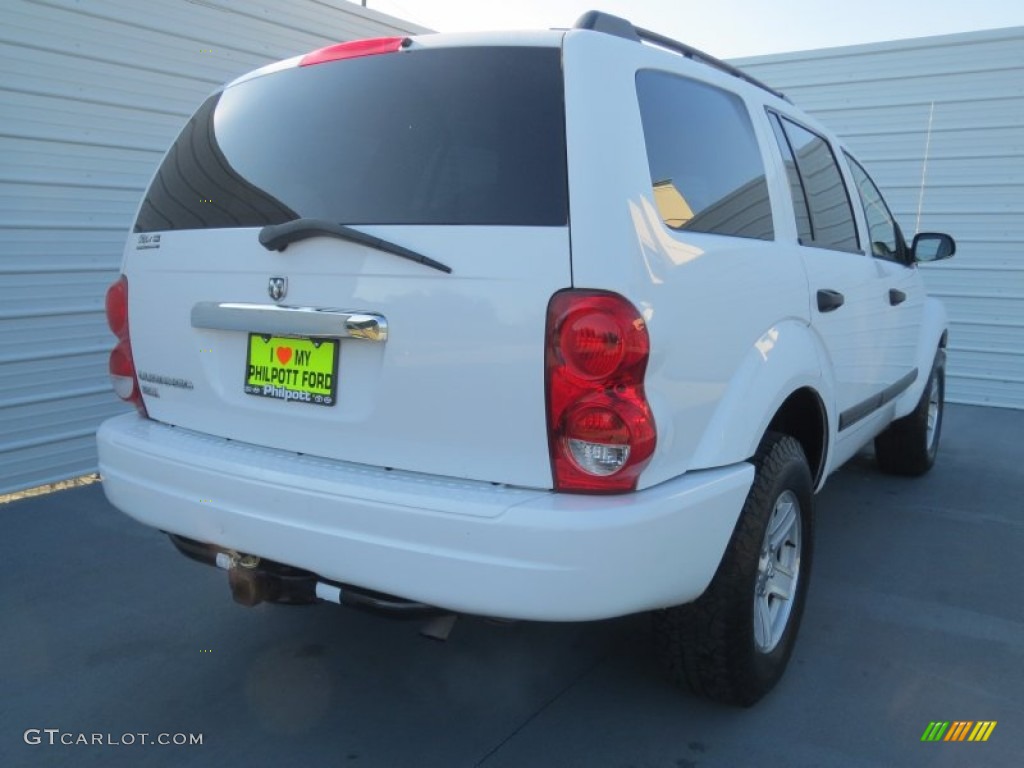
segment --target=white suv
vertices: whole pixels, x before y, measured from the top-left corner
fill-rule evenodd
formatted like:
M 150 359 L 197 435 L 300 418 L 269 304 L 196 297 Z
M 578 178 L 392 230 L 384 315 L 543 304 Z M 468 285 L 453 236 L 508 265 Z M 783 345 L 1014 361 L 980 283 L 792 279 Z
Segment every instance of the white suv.
M 791 653 L 806 593 L 813 542 L 812 495 L 832 472 L 874 438 L 882 468 L 917 475 L 932 466 L 941 424 L 946 317 L 939 302 L 926 298 L 915 263 L 953 255 L 947 235 L 919 234 L 909 249 L 874 183 L 834 136 L 769 88 L 710 56 L 606 14 L 590 12 L 572 30 L 376 39 L 335 45 L 255 71 L 218 90 L 198 109 L 164 159 L 141 205 L 119 279 L 108 292 L 106 312 L 118 341 L 110 362 L 115 389 L 139 411 L 108 420 L 97 434 L 105 492 L 116 507 L 169 535 L 183 553 L 226 568 L 235 598 L 244 603 L 333 601 L 399 611 L 425 608 L 514 619 L 570 621 L 654 611 L 657 641 L 676 680 L 718 700 L 749 706 L 773 686 Z

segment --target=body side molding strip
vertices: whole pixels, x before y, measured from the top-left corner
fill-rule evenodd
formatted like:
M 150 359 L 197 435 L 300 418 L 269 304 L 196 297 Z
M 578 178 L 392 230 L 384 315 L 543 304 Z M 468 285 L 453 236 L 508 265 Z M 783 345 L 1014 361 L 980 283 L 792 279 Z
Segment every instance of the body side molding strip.
M 849 408 L 841 413 L 839 419 L 839 431 L 842 431 L 865 418 L 873 412 L 891 401 L 908 388 L 916 381 L 919 372 L 917 368 L 914 369 L 879 393 Z

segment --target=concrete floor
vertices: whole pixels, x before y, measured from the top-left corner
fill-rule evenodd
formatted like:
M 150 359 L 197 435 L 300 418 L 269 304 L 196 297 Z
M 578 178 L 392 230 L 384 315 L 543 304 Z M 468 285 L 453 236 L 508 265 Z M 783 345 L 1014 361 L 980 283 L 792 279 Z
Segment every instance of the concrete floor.
M 652 655 L 644 616 L 590 624 L 505 626 L 464 618 L 446 644 L 419 637 L 417 623 L 390 621 L 331 606 L 242 608 L 230 601 L 224 573 L 187 561 L 161 536 L 110 508 L 97 485 L 0 506 L 0 766 L 96 765 L 501 766 L 701 766 L 1020 766 L 1024 752 L 1024 449 L 1024 412 L 950 406 L 937 466 L 925 479 L 883 477 L 868 458 L 859 458 L 835 475 L 818 499 L 818 551 L 802 633 L 787 675 L 773 693 L 752 710 L 728 710 L 665 684 Z M 73 735 L 159 733 L 202 733 L 203 746 L 75 745 L 26 745 L 25 730 L 49 728 Z M 998 720 L 988 743 L 921 743 L 920 737 L 931 720 Z

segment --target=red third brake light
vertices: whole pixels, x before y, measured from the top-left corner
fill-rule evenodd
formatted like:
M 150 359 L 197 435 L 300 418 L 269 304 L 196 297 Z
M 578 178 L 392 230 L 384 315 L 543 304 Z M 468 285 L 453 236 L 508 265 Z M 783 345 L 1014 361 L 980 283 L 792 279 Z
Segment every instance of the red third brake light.
M 115 393 L 124 400 L 133 403 L 143 417 L 148 415 L 142 398 L 133 358 L 130 338 L 128 318 L 128 284 L 126 276 L 122 275 L 109 288 L 106 295 L 105 306 L 108 325 L 119 341 L 110 354 L 109 371 Z
M 360 40 L 340 43 L 325 47 L 306 54 L 299 62 L 299 66 L 305 66 L 334 61 L 395 52 L 408 45 L 409 39 L 405 37 L 389 37 Z
M 655 424 L 644 390 L 644 377 L 651 347 L 646 325 L 636 308 L 621 295 L 605 291 L 567 290 L 555 294 L 549 303 L 547 320 L 546 373 L 549 444 L 555 490 L 612 494 L 635 489 L 641 471 L 647 466 L 656 444 Z

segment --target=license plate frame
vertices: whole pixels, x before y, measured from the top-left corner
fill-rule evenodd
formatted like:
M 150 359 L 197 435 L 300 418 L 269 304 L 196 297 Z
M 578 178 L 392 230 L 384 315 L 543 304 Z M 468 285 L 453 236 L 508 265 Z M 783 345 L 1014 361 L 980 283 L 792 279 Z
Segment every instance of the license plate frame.
M 248 333 L 246 362 L 243 380 L 243 391 L 250 395 L 282 401 L 332 407 L 337 403 L 339 354 L 339 339 L 284 336 L 256 333 Z

